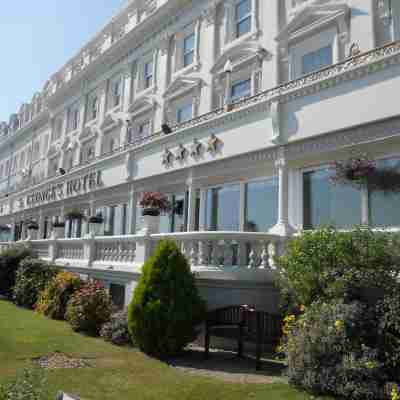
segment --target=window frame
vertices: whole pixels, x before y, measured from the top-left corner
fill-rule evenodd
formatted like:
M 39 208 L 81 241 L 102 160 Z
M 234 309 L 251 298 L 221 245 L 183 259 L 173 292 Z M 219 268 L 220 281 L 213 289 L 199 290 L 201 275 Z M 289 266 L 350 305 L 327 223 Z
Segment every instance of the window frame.
M 251 33 L 252 29 L 253 17 L 253 13 L 252 6 L 253 8 L 252 0 L 239 0 L 235 5 L 235 39 L 238 39 L 243 36 L 247 34 Z M 241 5 L 247 2 L 248 2 L 250 7 L 250 10 L 243 16 L 239 16 L 238 12 Z M 249 30 L 243 33 L 240 33 L 239 29 L 240 25 L 247 21 L 248 20 L 250 20 L 250 23 Z

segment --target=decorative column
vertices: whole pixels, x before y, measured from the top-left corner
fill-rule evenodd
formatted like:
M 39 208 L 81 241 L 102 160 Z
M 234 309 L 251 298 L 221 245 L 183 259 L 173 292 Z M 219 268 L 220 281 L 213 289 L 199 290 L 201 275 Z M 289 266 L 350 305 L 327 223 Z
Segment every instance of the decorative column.
M 288 211 L 289 203 L 289 179 L 287 161 L 284 154 L 284 150 L 282 147 L 280 155 L 276 161 L 275 165 L 278 170 L 279 186 L 279 194 L 278 217 L 278 223 L 268 232 L 281 236 L 290 236 L 296 232 L 296 229 L 290 225 L 289 218 L 289 209 Z
M 40 240 L 43 239 L 43 221 L 44 223 L 43 214 L 43 210 L 39 210 L 38 226 L 39 228 L 38 233 L 38 237 L 36 238 Z
M 191 232 L 195 230 L 196 208 L 196 189 L 194 186 L 192 180 L 188 181 L 188 210 L 187 231 Z
M 127 233 L 132 235 L 135 234 L 136 230 L 136 210 L 138 198 L 138 193 L 134 191 L 134 189 L 133 188 L 130 192 L 129 196 L 128 215 L 129 222 L 128 227 Z
M 200 215 L 199 230 L 202 231 L 206 231 L 207 229 L 206 217 L 207 197 L 207 190 L 205 189 L 201 189 L 200 192 Z
M 100 96 L 99 105 L 99 118 L 98 127 L 99 135 L 97 136 L 95 148 L 95 157 L 101 156 L 103 138 L 104 134 L 103 133 L 100 129 L 104 121 L 107 109 L 107 96 L 109 84 L 108 80 L 104 85 L 102 89 L 100 89 L 100 93 L 99 98 Z

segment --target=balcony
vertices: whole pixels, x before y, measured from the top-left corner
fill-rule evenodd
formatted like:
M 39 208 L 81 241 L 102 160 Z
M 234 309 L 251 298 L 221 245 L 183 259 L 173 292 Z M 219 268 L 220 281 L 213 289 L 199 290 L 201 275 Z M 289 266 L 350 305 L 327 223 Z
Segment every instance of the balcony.
M 174 240 L 190 263 L 192 271 L 200 278 L 207 279 L 217 278 L 228 280 L 234 279 L 271 281 L 272 273 L 275 268 L 274 255 L 281 254 L 285 241 L 283 237 L 266 233 L 240 232 L 212 232 L 204 231 L 169 234 L 155 234 L 149 235 L 143 234 L 107 237 L 94 237 L 88 236 L 82 239 L 66 239 L 28 240 L 18 242 L 30 246 L 39 258 L 77 272 L 91 270 L 125 274 L 140 274 L 144 262 L 152 255 L 157 243 L 164 239 Z M 0 252 L 14 245 L 10 243 L 0 243 Z

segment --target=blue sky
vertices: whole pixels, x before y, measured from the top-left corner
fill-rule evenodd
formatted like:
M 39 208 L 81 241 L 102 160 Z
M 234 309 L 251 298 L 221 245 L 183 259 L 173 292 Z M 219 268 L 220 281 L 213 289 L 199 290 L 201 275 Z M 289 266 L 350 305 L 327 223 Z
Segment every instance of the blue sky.
M 0 71 L 0 121 L 4 120 L 8 121 L 10 113 L 17 112 L 22 102 L 30 102 L 34 93 L 41 90 L 47 79 L 54 73 L 67 61 L 116 13 L 127 0 L 14 0 L 10 1 L 2 1 L 0 12 L 0 50 L 1 54 Z

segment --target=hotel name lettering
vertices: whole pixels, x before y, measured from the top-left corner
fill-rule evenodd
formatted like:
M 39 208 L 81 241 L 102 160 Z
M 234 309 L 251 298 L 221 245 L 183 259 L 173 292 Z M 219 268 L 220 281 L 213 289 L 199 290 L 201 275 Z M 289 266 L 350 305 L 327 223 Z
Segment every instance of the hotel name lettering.
M 34 192 L 19 200 L 20 208 L 30 208 L 41 204 L 64 199 L 88 192 L 100 187 L 103 185 L 101 171 L 95 171 L 78 178 L 61 183 L 53 185 L 44 190 Z

